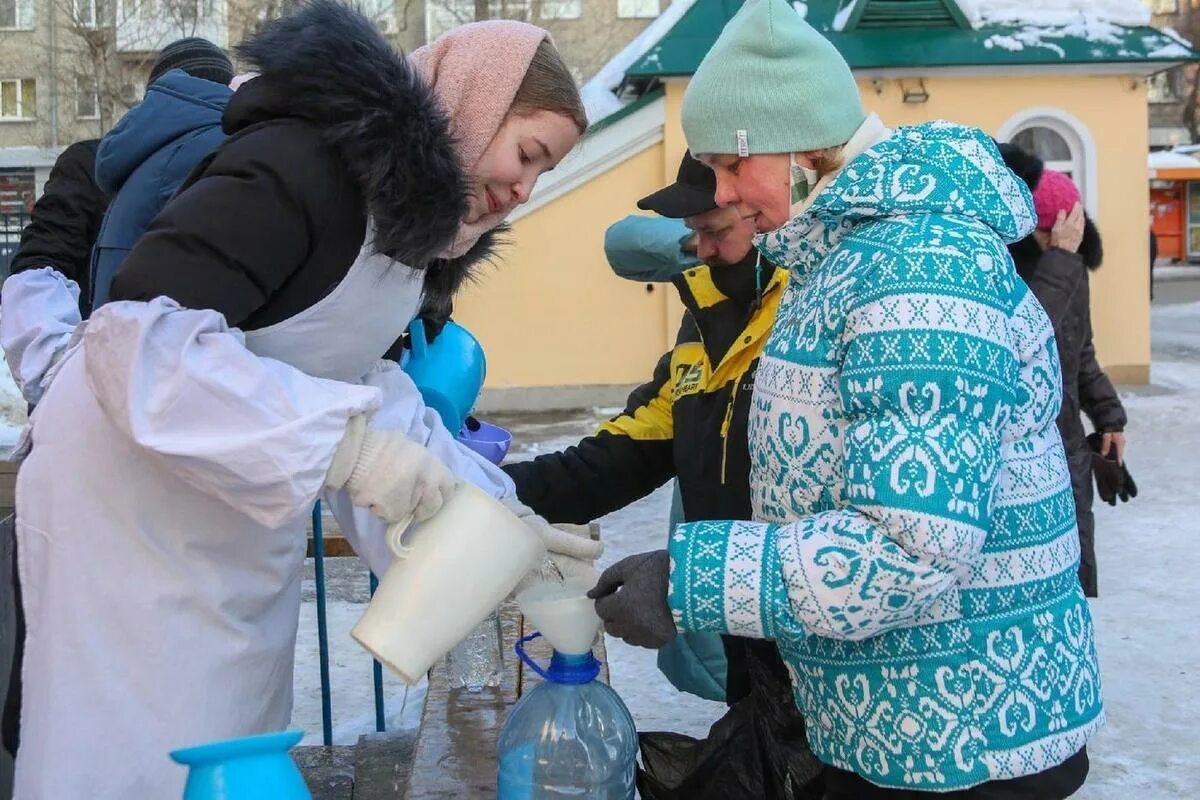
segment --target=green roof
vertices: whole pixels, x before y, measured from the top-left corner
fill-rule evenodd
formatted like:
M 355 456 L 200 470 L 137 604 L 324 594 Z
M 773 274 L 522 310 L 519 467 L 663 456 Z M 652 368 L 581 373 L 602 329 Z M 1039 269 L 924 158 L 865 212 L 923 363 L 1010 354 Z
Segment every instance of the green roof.
M 618 121 L 661 98 L 665 95 L 665 89 L 660 85 L 643 94 L 635 100 L 625 105 L 613 112 L 591 124 L 585 133 L 588 135 L 592 135 L 611 126 Z
M 1149 26 L 1125 27 L 1112 25 L 1076 26 L 990 25 L 975 30 L 969 26 L 956 0 L 810 0 L 792 5 L 807 8 L 806 19 L 829 38 L 853 69 L 926 68 L 975 66 L 1096 65 L 1164 65 L 1200 60 L 1200 53 L 1169 34 Z M 691 75 L 727 23 L 742 5 L 742 0 L 697 0 L 669 32 L 627 71 L 628 78 L 641 78 Z

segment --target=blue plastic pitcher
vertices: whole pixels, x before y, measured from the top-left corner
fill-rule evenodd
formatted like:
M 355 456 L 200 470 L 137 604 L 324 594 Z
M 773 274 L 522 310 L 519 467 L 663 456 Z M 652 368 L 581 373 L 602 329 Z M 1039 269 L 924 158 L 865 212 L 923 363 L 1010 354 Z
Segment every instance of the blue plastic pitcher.
M 426 406 L 437 411 L 447 429 L 453 432 L 460 431 L 482 388 L 486 372 L 486 360 L 482 346 L 468 330 L 453 322 L 447 322 L 432 344 L 428 341 L 423 320 L 417 318 L 409 326 L 411 350 L 401 367 L 410 376 L 421 393 Z
M 302 731 L 287 731 L 214 742 L 171 752 L 171 759 L 190 768 L 182 800 L 260 800 L 267 797 L 277 800 L 311 800 L 311 795 L 299 770 L 288 751 L 304 737 Z

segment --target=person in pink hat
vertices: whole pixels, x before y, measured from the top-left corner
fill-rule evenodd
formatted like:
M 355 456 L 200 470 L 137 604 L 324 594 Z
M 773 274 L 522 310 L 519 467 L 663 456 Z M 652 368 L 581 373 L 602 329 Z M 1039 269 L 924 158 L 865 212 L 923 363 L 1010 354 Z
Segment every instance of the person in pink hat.
M 1098 597 L 1098 569 L 1096 560 L 1093 479 L 1106 503 L 1132 499 L 1138 490 L 1124 463 L 1126 413 L 1118 394 L 1097 360 L 1090 317 L 1089 274 L 1103 264 L 1103 247 L 1099 231 L 1083 210 L 1080 191 L 1068 175 L 1045 167 L 1041 160 L 1010 143 L 999 146 L 1006 164 L 1026 182 L 1033 194 L 1038 227 L 1030 237 L 1009 246 L 1018 272 L 1045 310 L 1053 327 L 1061 365 L 1063 400 L 1057 423 L 1066 451 L 1075 502 L 1076 523 L 1080 542 L 1079 578 L 1086 597 Z M 1094 433 L 1088 436 L 1080 412 L 1090 420 Z
M 474 266 L 495 251 L 495 229 L 579 140 L 586 122 L 574 81 L 543 29 L 517 22 L 486 22 L 457 29 L 407 58 L 393 49 L 365 16 L 334 0 L 309 0 L 290 16 L 268 23 L 238 49 L 259 75 L 234 93 L 222 118 L 228 140 L 201 163 L 132 249 L 112 285 L 112 301 L 76 330 L 73 344 L 55 365 L 25 440 L 17 503 L 23 601 L 27 624 L 22 742 L 17 756 L 15 796 L 27 798 L 165 798 L 181 796 L 186 772 L 166 756 L 178 747 L 284 729 L 291 717 L 293 665 L 308 512 L 322 495 L 338 510 L 343 531 L 376 574 L 387 569 L 386 524 L 433 515 L 461 479 L 501 499 L 514 493 L 507 475 L 457 442 L 398 366 L 383 359 L 426 299 L 449 299 Z

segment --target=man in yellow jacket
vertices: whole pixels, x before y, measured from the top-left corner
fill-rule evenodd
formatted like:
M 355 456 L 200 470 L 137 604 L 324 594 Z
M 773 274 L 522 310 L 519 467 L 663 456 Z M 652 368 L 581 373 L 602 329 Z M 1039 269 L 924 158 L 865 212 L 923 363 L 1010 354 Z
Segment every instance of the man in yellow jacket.
M 651 380 L 634 390 L 623 412 L 602 425 L 597 433 L 562 451 L 504 467 L 515 483 L 519 499 L 551 522 L 585 523 L 630 504 L 677 477 L 685 521 L 716 519 L 750 519 L 749 462 L 746 427 L 757 365 L 787 280 L 787 272 L 759 260 L 751 242 L 755 230 L 733 210 L 716 208 L 714 172 L 685 153 L 676 182 L 640 200 L 638 206 L 669 219 L 682 219 L 695 236 L 696 265 L 682 268 L 671 278 L 686 309 L 675 347 L 658 361 Z M 612 226 L 606 238 L 606 252 L 616 268 L 627 275 L 640 257 L 646 266 L 634 269 L 641 277 L 664 276 L 683 242 L 654 218 L 630 217 Z M 752 647 L 785 680 L 786 676 L 773 644 L 725 636 L 724 648 L 728 663 L 724 700 L 731 704 L 749 693 L 745 656 Z

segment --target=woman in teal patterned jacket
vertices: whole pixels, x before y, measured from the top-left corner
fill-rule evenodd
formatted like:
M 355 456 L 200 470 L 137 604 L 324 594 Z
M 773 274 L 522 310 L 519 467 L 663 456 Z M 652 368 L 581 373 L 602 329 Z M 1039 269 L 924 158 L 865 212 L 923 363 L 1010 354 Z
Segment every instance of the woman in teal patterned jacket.
M 1055 420 L 1061 402 L 1060 369 L 1049 320 L 1015 270 L 1005 245 L 1027 236 L 1036 223 L 1031 196 L 982 131 L 940 122 L 890 131 L 863 110 L 850 70 L 831 45 L 781 0 L 748 0 L 697 70 L 683 101 L 687 145 L 717 172 L 717 201 L 757 220 L 761 253 L 793 274 L 758 373 L 750 422 L 751 482 L 756 521 L 683 524 L 673 532 L 668 550 L 632 556 L 608 569 L 592 594 L 611 634 L 643 646 L 660 647 L 682 629 L 775 639 L 790 670 L 797 704 L 808 720 L 812 749 L 828 765 L 827 798 L 919 797 L 933 791 L 961 798 L 1063 798 L 1078 790 L 1087 775 L 1086 743 L 1103 718 L 1091 616 L 1076 576 L 1079 552 L 1069 474 Z

